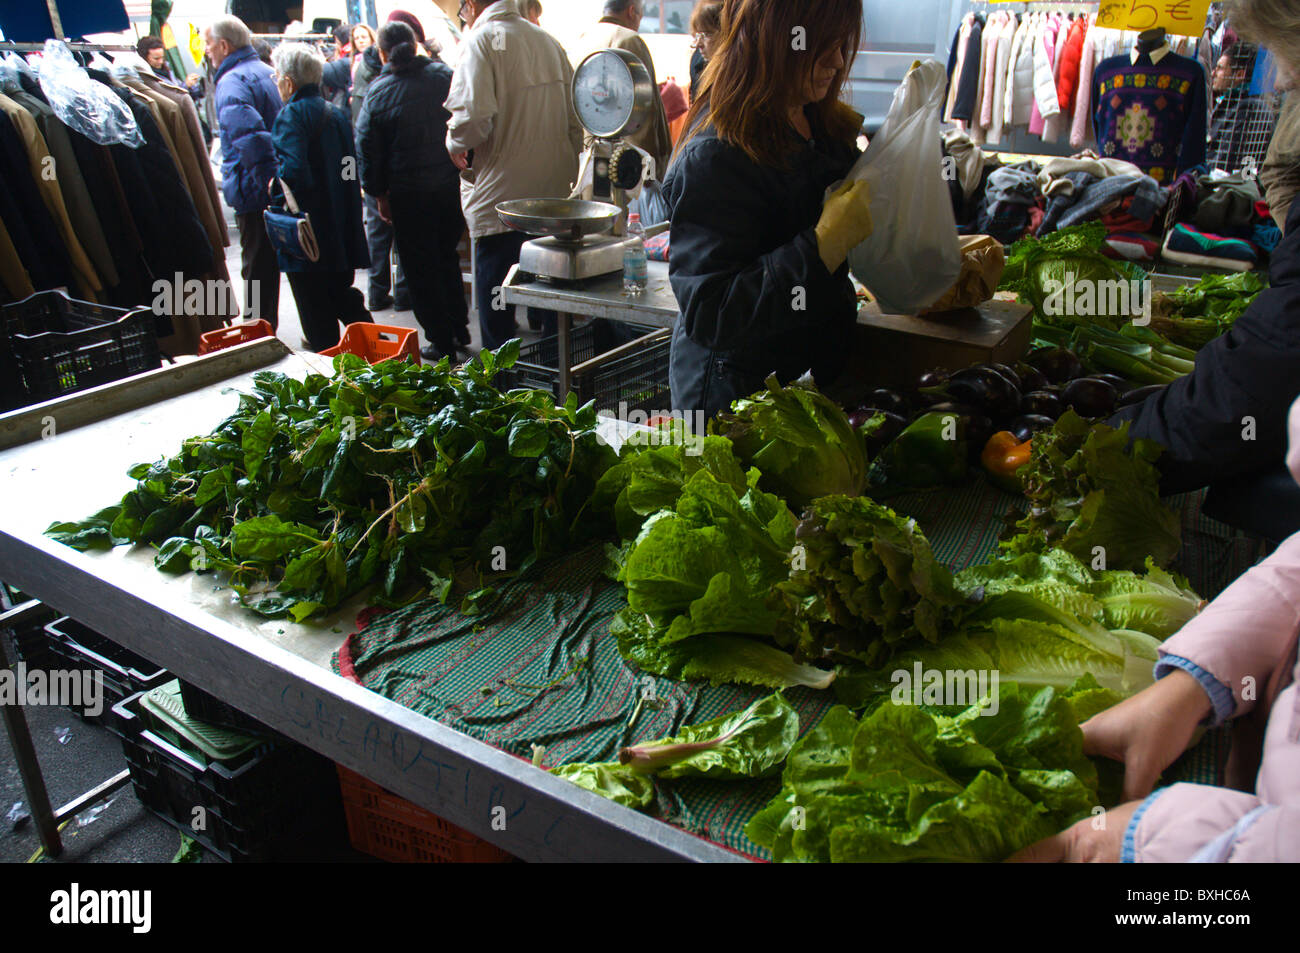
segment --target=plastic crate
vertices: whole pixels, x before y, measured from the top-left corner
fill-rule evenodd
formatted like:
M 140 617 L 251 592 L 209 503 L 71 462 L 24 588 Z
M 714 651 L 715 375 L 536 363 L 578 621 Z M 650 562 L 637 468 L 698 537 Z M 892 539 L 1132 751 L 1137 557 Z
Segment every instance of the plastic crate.
M 266 735 L 276 734 L 261 722 L 233 707 L 207 692 L 184 680 L 180 680 L 181 697 L 188 715 L 195 719 L 239 731 L 251 732 Z
M 213 762 L 167 738 L 151 726 L 142 710 L 142 692 L 114 706 L 115 721 L 137 798 L 145 807 L 219 857 L 230 862 L 260 862 L 316 859 L 334 842 L 342 843 L 345 829 L 340 808 L 339 787 L 332 762 L 297 744 L 268 742 L 230 762 Z M 193 827 L 196 816 L 204 821 L 200 830 Z
M 173 678 L 168 672 L 73 619 L 64 616 L 44 626 L 52 656 L 51 667 L 71 671 L 100 672 L 103 688 L 103 707 L 99 715 L 91 715 L 83 708 L 68 706 L 86 721 L 112 727 L 114 706 L 131 696 L 158 687 Z
M 58 618 L 59 613 L 48 607 L 43 607 L 39 614 L 21 623 L 8 628 L 12 641 L 15 657 L 11 661 L 24 663 L 28 671 L 37 670 L 47 671 L 54 668 L 55 657 L 51 647 L 51 638 L 44 629 L 46 625 Z M 11 604 L 6 598 L 0 608 L 7 610 L 21 604 L 24 600 Z
M 494 382 L 499 389 L 524 388 L 548 391 L 559 400 L 559 335 L 551 335 L 522 346 L 517 361 L 511 368 L 498 372 Z M 611 327 L 611 323 L 595 321 L 573 327 L 569 336 L 571 368 L 588 361 L 621 345 L 626 334 L 641 336 L 656 330 L 651 327 L 621 323 Z
M 0 354 L 0 397 L 6 410 L 50 399 L 158 368 L 161 364 L 154 314 L 146 308 L 129 311 L 71 299 L 61 291 L 44 291 L 0 309 L 0 325 L 4 333 Z
M 274 336 L 274 330 L 269 322 L 261 319 L 250 322 L 238 324 L 200 334 L 198 354 L 203 355 L 236 346 L 257 339 Z
M 336 765 L 351 843 L 357 850 L 383 860 L 394 862 L 455 863 L 507 863 L 515 860 L 509 853 L 392 793 L 341 765 Z
M 638 411 L 648 414 L 666 414 L 672 407 L 669 379 L 669 367 L 671 347 L 671 330 L 659 329 L 591 361 L 587 367 L 577 367 L 573 374 L 573 389 L 582 405 L 593 400 L 597 410 L 610 410 L 621 416 L 627 412 Z
M 372 364 L 391 359 L 407 359 L 416 364 L 421 364 L 417 330 L 372 323 L 354 323 L 346 327 L 338 345 L 320 352 L 321 356 L 332 357 L 345 351 L 362 357 Z

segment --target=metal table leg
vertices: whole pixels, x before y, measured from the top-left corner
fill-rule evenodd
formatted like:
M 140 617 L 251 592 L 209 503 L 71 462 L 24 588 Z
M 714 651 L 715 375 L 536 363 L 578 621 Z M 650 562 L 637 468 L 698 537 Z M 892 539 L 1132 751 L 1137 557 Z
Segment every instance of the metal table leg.
M 562 403 L 566 400 L 571 389 L 571 378 L 572 356 L 570 349 L 570 338 L 572 326 L 572 314 L 562 313 L 557 313 L 559 379 L 558 401 Z
M 51 808 L 48 795 L 25 716 L 17 704 L 0 704 L 0 710 L 18 766 L 41 842 L 46 852 L 53 857 L 62 854 L 62 844 L 58 829 L 58 822 Z M 0 639 L 0 669 L 11 669 L 3 644 Z
M 61 823 L 107 798 L 130 782 L 129 770 L 124 770 L 54 811 L 51 807 L 47 790 L 26 719 L 19 704 L 0 704 L 0 710 L 20 772 L 40 841 L 46 853 L 58 857 L 63 849 L 59 828 Z M 32 600 L 0 614 L 0 629 L 8 628 L 41 611 L 44 607 L 38 600 Z M 0 638 L 0 670 L 12 668 Z

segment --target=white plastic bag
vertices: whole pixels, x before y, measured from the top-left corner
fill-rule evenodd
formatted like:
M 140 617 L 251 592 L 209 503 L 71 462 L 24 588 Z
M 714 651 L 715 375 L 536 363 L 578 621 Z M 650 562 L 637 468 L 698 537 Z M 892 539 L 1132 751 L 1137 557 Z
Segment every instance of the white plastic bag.
M 953 286 L 961 271 L 961 256 L 949 191 L 943 177 L 940 118 L 947 78 L 944 66 L 930 60 L 911 70 L 895 92 L 891 108 L 883 126 L 848 175 L 848 180 L 866 179 L 871 188 L 872 235 L 850 252 L 848 259 L 853 275 L 872 292 L 885 313 L 912 314 L 931 306 Z
M 75 60 L 68 46 L 59 40 L 46 40 L 39 76 L 41 88 L 58 119 L 66 125 L 102 145 L 122 143 L 132 148 L 142 147 L 146 143 L 129 107 L 108 88 L 90 77 Z

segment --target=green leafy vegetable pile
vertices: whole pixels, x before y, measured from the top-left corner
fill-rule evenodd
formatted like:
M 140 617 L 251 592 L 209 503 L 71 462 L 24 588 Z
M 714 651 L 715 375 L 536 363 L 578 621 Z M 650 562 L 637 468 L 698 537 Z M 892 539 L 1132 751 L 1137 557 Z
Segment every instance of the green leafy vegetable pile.
M 127 542 L 158 545 L 155 563 L 164 572 L 224 570 L 246 606 L 268 617 L 291 616 L 296 622 L 329 610 L 369 585 L 379 584 L 381 604 L 427 588 L 445 601 L 459 581 L 465 612 L 490 593 L 481 576 L 488 571 L 521 571 L 541 556 L 558 553 L 612 531 L 608 515 L 590 504 L 598 480 L 618 458 L 597 435 L 594 407 L 556 406 L 551 395 L 536 390 L 503 393 L 491 384 L 495 371 L 512 366 L 519 350 L 516 340 L 453 371 L 446 360 L 432 367 L 391 360 L 372 366 L 352 354 L 336 356 L 334 377 L 312 374 L 302 382 L 272 371 L 257 373 L 252 392 L 241 395 L 239 409 L 211 434 L 186 440 L 177 456 L 152 464 L 138 464 L 128 472 L 138 483 L 119 503 L 80 523 L 55 523 L 46 534 L 79 549 L 106 548 Z
M 831 496 L 814 501 L 795 530 L 798 544 L 788 581 L 778 586 L 792 612 L 799 656 L 813 659 L 838 656 L 873 665 L 885 660 L 900 643 L 918 640 L 937 642 L 953 608 L 965 603 L 946 567 L 935 560 L 929 544 L 914 520 L 899 516 L 890 509 L 866 497 Z
M 707 678 L 717 683 L 737 681 L 776 688 L 797 684 L 826 688 L 833 673 L 795 662 L 790 653 L 791 629 L 782 600 L 773 597 L 774 587 L 787 579 L 796 519 L 781 499 L 758 488 L 758 470 L 746 471 L 718 444 L 715 452 L 696 458 L 703 464 L 684 483 L 674 504 L 648 517 L 636 538 L 620 552 L 617 577 L 627 589 L 628 607 L 617 615 L 612 628 L 623 656 L 643 670 L 674 678 Z
M 1148 563 L 1146 574 L 1115 570 L 1094 572 L 1061 548 L 1042 553 L 1000 557 L 956 574 L 955 587 L 978 603 L 937 644 L 908 647 L 893 657 L 888 665 L 870 670 L 841 672 L 834 685 L 839 699 L 857 710 L 894 691 L 898 672 L 910 672 L 918 664 L 923 671 L 998 671 L 1001 678 L 1029 686 L 1067 687 L 1085 671 L 1108 690 L 1125 696 L 1150 684 L 1159 644 L 1192 619 L 1205 603 L 1183 580 Z
M 1064 295 L 1055 302 L 1060 307 L 1049 307 L 1053 289 L 1076 285 L 1081 289 L 1098 289 L 1101 282 L 1144 280 L 1147 274 L 1133 264 L 1118 262 L 1105 256 L 1102 251 L 1107 237 L 1106 227 L 1097 221 L 1058 230 L 1040 238 L 1025 238 L 1013 244 L 1008 251 L 1006 265 L 998 290 L 1016 292 L 1032 305 L 1039 320 L 1062 325 L 1079 324 L 1099 324 L 1115 330 L 1132 319 L 1132 314 L 1105 315 L 1093 313 L 1083 316 L 1061 313 L 1049 315 L 1049 310 L 1066 311 Z M 1094 302 L 1090 312 L 1100 311 L 1095 290 L 1091 290 Z
M 783 772 L 783 791 L 748 823 L 746 834 L 756 843 L 771 849 L 777 862 L 998 861 L 1088 815 L 1100 803 L 1098 770 L 1083 752 L 1079 723 L 1119 699 L 1085 677 L 1068 691 L 1050 687 L 1034 690 L 1006 681 L 1000 684 L 994 710 L 991 697 L 955 713 L 885 702 L 859 721 L 846 707 L 835 706 L 792 751 Z
M 852 426 L 842 408 L 818 390 L 811 380 L 802 379 L 783 388 L 774 375 L 766 380 L 766 390 L 733 402 L 731 413 L 722 413 L 712 428 L 733 442 L 737 456 L 748 466 L 758 467 L 762 489 L 779 495 L 798 510 L 820 497 L 830 495 L 860 496 L 865 486 L 868 461 L 864 436 Z
M 1008 553 L 1042 552 L 1055 545 L 1090 565 L 1103 555 L 1105 568 L 1140 570 L 1150 558 L 1157 566 L 1167 565 L 1181 546 L 1179 515 L 1159 500 L 1159 477 L 1154 462 L 1162 451 L 1158 444 L 1142 438 L 1129 443 L 1127 422 L 1117 429 L 1101 424 L 1090 424 L 1072 411 L 1065 412 L 1052 430 L 1034 436 L 1031 461 L 1018 472 L 1031 507 L 1028 514 L 1014 525 L 1018 533 L 1000 544 Z
M 618 762 L 574 763 L 555 768 L 552 773 L 626 806 L 646 808 L 655 796 L 652 778 L 670 779 L 691 777 L 724 780 L 768 777 L 778 772 L 798 738 L 799 724 L 798 714 L 778 692 L 741 710 L 683 729 L 679 735 L 623 748 Z
M 1198 350 L 1229 329 L 1267 285 L 1265 278 L 1254 271 L 1229 275 L 1205 275 L 1196 284 L 1156 296 L 1153 305 L 1152 328 L 1172 343 Z

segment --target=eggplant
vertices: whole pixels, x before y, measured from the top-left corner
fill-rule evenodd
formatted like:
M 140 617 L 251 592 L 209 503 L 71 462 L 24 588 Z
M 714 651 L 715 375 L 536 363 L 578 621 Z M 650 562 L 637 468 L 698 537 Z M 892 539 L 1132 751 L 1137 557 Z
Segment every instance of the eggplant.
M 955 401 L 975 404 L 989 416 L 995 418 L 1007 417 L 1016 413 L 1020 402 L 1020 390 L 1006 378 L 991 368 L 977 366 L 954 373 L 943 389 Z
M 1154 394 L 1159 393 L 1164 390 L 1167 385 L 1161 384 L 1153 384 L 1129 390 L 1121 395 L 1116 407 L 1127 407 L 1144 401 Z
M 1087 418 L 1108 417 L 1115 408 L 1119 395 L 1117 389 L 1106 381 L 1084 378 L 1072 381 L 1063 389 L 1062 396 L 1063 402 L 1081 416 Z
M 1046 417 L 1054 420 L 1060 417 L 1065 409 L 1065 405 L 1058 394 L 1045 391 L 1035 391 L 1024 395 L 1021 400 L 1020 409 L 1022 414 Z
M 859 430 L 864 424 L 880 411 L 876 408 L 865 406 L 859 406 L 847 414 L 850 424 L 855 430 Z
M 1023 388 L 1023 383 L 1018 373 L 1011 367 L 1002 363 L 992 363 L 987 366 L 1001 374 L 1018 389 Z
M 1081 376 L 1084 368 L 1075 354 L 1064 347 L 1050 346 L 1033 351 L 1025 358 L 1029 364 L 1042 372 L 1051 383 L 1062 384 Z
M 1091 379 L 1102 380 L 1112 385 L 1121 394 L 1130 388 L 1130 383 L 1124 378 L 1112 373 L 1095 373 L 1087 375 Z
M 904 397 L 895 391 L 884 388 L 878 388 L 869 394 L 862 406 L 875 408 L 880 410 L 902 415 L 906 415 L 908 403 Z
M 1015 436 L 1021 444 L 1040 431 L 1051 430 L 1056 422 L 1051 418 L 1043 415 L 1031 414 L 1024 414 L 1012 420 L 1006 429 Z
M 917 379 L 916 383 L 915 390 L 921 390 L 938 386 L 946 382 L 949 377 L 949 372 L 943 368 L 937 368 L 925 372 Z
M 1022 392 L 1028 392 L 1039 391 L 1050 383 L 1045 375 L 1039 370 L 1029 365 L 1021 363 L 1016 369 L 1020 378 Z
M 893 412 L 879 411 L 885 419 L 876 430 L 864 435 L 869 458 L 873 458 L 907 428 L 909 420 Z

